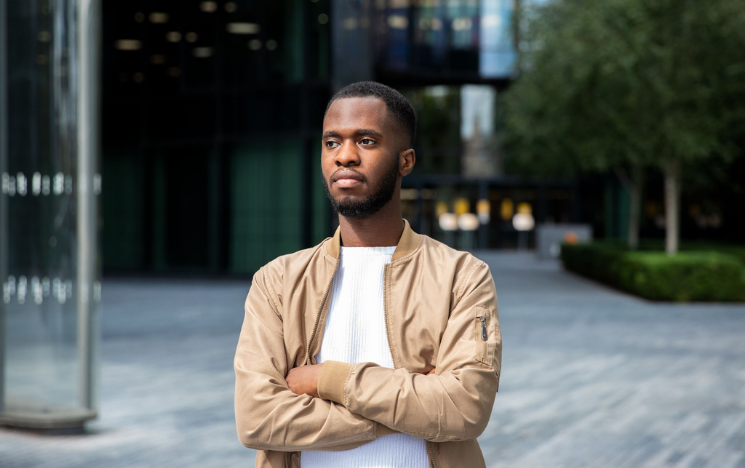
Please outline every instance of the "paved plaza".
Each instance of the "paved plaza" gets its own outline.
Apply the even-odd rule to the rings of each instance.
[[[489,468],[618,467],[745,467],[745,305],[677,305],[646,302],[567,273],[556,262],[539,262],[529,253],[485,253],[479,256],[489,263],[496,282],[504,342],[503,371],[491,421],[480,440]],[[103,296],[100,383],[100,415],[84,435],[48,436],[0,428],[0,468],[219,467],[253,467],[254,452],[240,446],[234,430],[232,360],[243,315],[242,306],[249,282],[178,280],[105,280]]]

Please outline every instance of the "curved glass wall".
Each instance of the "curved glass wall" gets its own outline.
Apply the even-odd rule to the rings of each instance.
[[[32,0],[23,2],[0,0],[0,144],[0,172],[3,178],[0,199],[0,272],[2,284],[0,347],[0,424],[37,428],[75,427],[96,416],[95,367],[97,332],[96,306],[100,298],[98,239],[98,197],[102,188],[98,169],[98,143],[97,116],[98,88],[99,6],[96,0]]]

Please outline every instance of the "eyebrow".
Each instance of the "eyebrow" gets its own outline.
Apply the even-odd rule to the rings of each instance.
[[[383,138],[383,135],[381,133],[371,129],[357,129],[354,133],[355,136],[370,136],[378,138]],[[341,138],[341,134],[336,131],[331,130],[323,133],[322,137],[323,139],[328,138]]]

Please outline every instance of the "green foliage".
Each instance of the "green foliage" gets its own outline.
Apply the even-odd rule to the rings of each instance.
[[[662,301],[745,301],[745,248],[733,246],[723,247],[716,246],[717,250],[696,250],[702,247],[714,247],[702,245],[697,246],[687,245],[688,250],[671,257],[662,252],[642,251],[629,251],[620,244],[611,242],[597,242],[588,244],[562,245],[561,256],[564,268],[647,299]],[[657,247],[647,244],[641,246],[646,248]]]
[[[504,96],[506,141],[513,167],[556,173],[577,170],[603,171],[636,163],[659,166],[673,160],[684,164],[714,156],[729,158],[740,151],[745,119],[745,21],[745,11],[740,0],[602,0],[554,0],[546,5],[523,13],[521,24],[521,42],[520,77]]]
[[[458,173],[460,169],[460,95],[459,88],[440,86],[414,90],[404,93],[414,106],[418,117],[415,147],[418,151],[415,173]]]

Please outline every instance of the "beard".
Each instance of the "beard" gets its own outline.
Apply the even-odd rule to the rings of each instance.
[[[335,212],[345,217],[354,218],[362,218],[370,216],[376,213],[391,200],[395,191],[398,178],[399,167],[398,166],[398,158],[391,158],[392,163],[389,169],[384,175],[377,185],[373,194],[369,195],[363,199],[356,199],[348,195],[336,199],[330,192],[329,186],[331,182],[322,177],[323,184],[325,192],[330,201]],[[360,174],[366,183],[367,179],[364,175]]]

